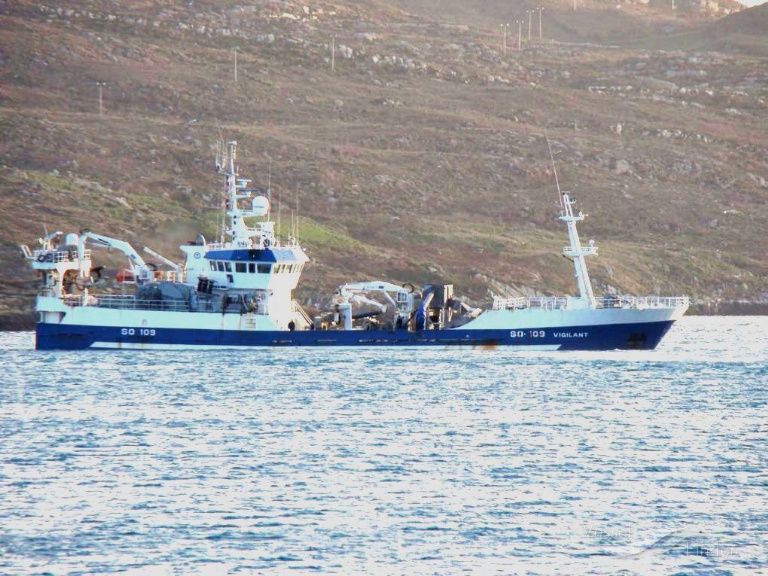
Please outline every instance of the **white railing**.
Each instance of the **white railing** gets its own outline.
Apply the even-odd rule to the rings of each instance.
[[[86,300],[85,295],[79,294],[81,295],[64,295],[62,298],[62,302],[66,305],[71,307],[75,307],[82,306],[86,305]],[[87,305],[95,305],[95,303],[90,297],[87,301]],[[52,296],[54,295],[53,291],[49,291],[51,292],[43,295],[48,296]]]
[[[191,310],[189,305],[186,301],[164,300],[138,299],[132,296],[116,295],[101,295],[96,298],[96,306],[102,308],[137,310],[151,310],[174,311],[185,312]]]
[[[630,308],[637,309],[660,308],[687,308],[690,304],[689,297],[672,297],[650,296],[641,297],[631,296],[608,296],[596,299],[596,308]],[[581,300],[575,297],[517,297],[515,298],[494,298],[493,305],[493,310],[520,310],[524,309],[563,310],[570,308],[570,302]]]
[[[593,246],[583,246],[577,249],[569,245],[563,248],[562,251],[566,256],[579,256],[577,255],[586,256],[596,254],[597,249]]]
[[[684,296],[678,297],[646,296],[642,297],[632,296],[608,296],[596,299],[598,308],[633,308],[637,309],[654,308],[677,308],[688,307],[690,304],[690,299]]]
[[[73,248],[74,249],[60,249],[56,251],[48,250],[35,250],[33,256],[38,262],[57,263],[77,260],[77,250]],[[85,261],[91,259],[91,249],[84,249],[82,260]]]
[[[493,309],[498,310],[508,309],[512,310],[521,309],[527,309],[531,308],[552,310],[557,309],[566,309],[568,306],[568,297],[518,297],[516,298],[494,298]]]
[[[292,300],[291,303],[291,310],[290,310],[292,314],[297,314],[303,319],[307,326],[313,325],[313,321],[307,313],[303,308],[296,300]]]
[[[86,298],[82,294],[78,295],[67,295],[61,300],[67,305],[72,307],[85,306],[91,306],[99,308],[104,308],[126,310],[143,310],[177,312],[200,312],[243,313],[243,308],[236,302],[229,302],[225,305],[221,302],[214,302],[210,300],[199,299],[191,303],[181,300],[138,299],[134,296],[109,294],[96,296],[90,295]],[[266,315],[266,311],[262,312],[253,309],[248,311],[254,314]]]
[[[157,281],[163,281],[174,282],[181,281],[182,274],[174,270],[162,271],[153,271],[153,278]]]

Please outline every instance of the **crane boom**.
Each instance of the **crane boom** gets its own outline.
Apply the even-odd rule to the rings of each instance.
[[[148,253],[157,258],[173,269],[178,272],[182,267],[175,263],[158,253],[148,247],[143,247],[144,252]]]
[[[80,241],[84,245],[86,240],[90,240],[97,245],[102,247],[113,248],[122,252],[128,257],[131,270],[138,282],[147,282],[153,278],[152,273],[144,260],[132,246],[127,242],[91,232],[88,230],[83,230],[80,235]]]

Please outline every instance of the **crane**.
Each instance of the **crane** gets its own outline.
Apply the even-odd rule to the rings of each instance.
[[[80,234],[81,245],[85,245],[86,240],[90,240],[97,245],[102,247],[113,248],[122,252],[128,257],[132,274],[133,273],[137,283],[145,283],[150,281],[154,278],[152,272],[145,261],[129,243],[94,233],[88,230],[83,230]]]

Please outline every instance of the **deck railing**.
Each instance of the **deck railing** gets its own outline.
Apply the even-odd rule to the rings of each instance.
[[[85,295],[67,295],[62,299],[65,304],[72,307],[85,306],[125,310],[145,310],[179,312],[218,312],[230,314],[243,313],[243,307],[236,302],[228,302],[225,307],[221,301],[214,302],[208,299],[195,299],[191,303],[183,300],[163,299],[141,299],[131,295],[102,294],[104,295],[88,295],[86,300]],[[255,308],[248,312],[266,314],[266,312],[258,312]]]
[[[64,303],[73,307],[86,305],[114,309],[139,310],[154,310],[188,312],[207,312],[214,311],[211,301],[199,300],[194,305],[182,300],[163,300],[139,299],[129,295],[110,295],[88,296],[87,303],[81,295],[64,297]],[[634,296],[609,296],[596,299],[597,309],[616,308],[644,309],[673,308],[689,307],[690,302],[688,297]],[[493,310],[518,310],[529,309],[552,310],[565,310],[571,308],[577,298],[561,297],[518,297],[516,298],[495,298],[493,302]],[[312,320],[294,300],[291,307],[291,312],[299,312],[308,322]],[[236,306],[230,305],[223,311],[228,312],[237,312]]]
[[[57,263],[77,260],[77,249],[73,248],[61,248],[54,251],[42,249],[36,250],[31,254],[38,262]],[[82,261],[91,260],[91,249],[83,249]],[[29,250],[25,245],[25,255],[29,256]]]
[[[508,309],[512,310],[533,308],[540,309],[546,309],[550,310],[567,308],[568,303],[568,299],[564,297],[517,297],[515,298],[495,298],[493,304],[493,310],[499,310]]]
[[[623,308],[642,309],[665,308],[679,308],[688,307],[690,302],[688,297],[672,297],[650,296],[639,297],[635,296],[608,296],[596,299],[597,308]],[[543,310],[563,310],[571,308],[571,303],[579,299],[566,297],[517,297],[515,298],[495,298],[493,304],[493,310],[545,309]]]
[[[313,320],[300,304],[295,300],[291,300],[291,313],[296,314],[302,319],[307,326],[313,325]]]
[[[599,308],[634,308],[638,309],[653,308],[677,308],[688,307],[690,304],[690,299],[684,296],[674,297],[650,296],[639,297],[637,296],[608,296],[596,299]]]
[[[97,299],[96,307],[115,309],[140,310],[156,310],[185,312],[190,310],[189,303],[182,300],[166,300],[138,299],[132,296],[122,295],[101,295],[95,298]]]

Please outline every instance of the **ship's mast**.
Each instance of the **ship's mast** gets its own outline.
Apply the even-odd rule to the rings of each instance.
[[[551,144],[547,136],[546,140],[551,161],[561,208],[559,219],[565,222],[568,230],[570,245],[563,248],[563,254],[573,262],[579,291],[581,305],[593,308],[597,307],[584,257],[597,254],[597,249],[592,239],[586,248],[581,245],[576,224],[584,220],[585,216],[581,211],[575,216],[572,208],[575,203],[570,197],[569,192],[561,191]]]
[[[235,166],[236,158],[236,149],[237,145],[236,141],[231,141],[227,143],[227,153],[224,161],[224,165],[217,166],[218,172],[226,177],[225,204],[226,216],[229,221],[225,233],[229,235],[232,241],[236,243],[238,239],[238,233],[240,226],[243,226],[242,218],[240,217],[237,202],[237,175]]]
[[[258,244],[266,241],[273,244],[273,223],[264,221],[255,228],[247,226],[245,219],[249,217],[260,216],[266,216],[269,212],[269,199],[265,196],[253,196],[253,191],[249,187],[250,180],[237,177],[236,160],[237,141],[228,142],[226,159],[221,164],[217,159],[217,171],[226,177],[225,205],[226,215],[229,221],[225,233],[230,236],[234,247],[253,247],[254,244],[252,238],[259,237]],[[239,204],[239,200],[251,200],[251,209],[242,209]]]
[[[585,216],[581,211],[575,216],[572,207],[576,201],[571,199],[568,192],[562,192],[561,198],[563,207],[559,219],[566,223],[570,244],[563,249],[564,255],[573,261],[581,301],[593,309],[597,307],[587,268],[585,257],[597,254],[597,248],[591,239],[586,247],[582,246],[578,234],[576,223],[584,220]]]

